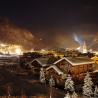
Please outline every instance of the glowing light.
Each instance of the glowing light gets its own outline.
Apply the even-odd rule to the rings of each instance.
[[[91,49],[89,49],[89,52],[92,53],[94,51]]]
[[[21,55],[23,53],[22,50],[22,46],[18,45],[14,45],[6,44],[1,43],[0,46],[0,53],[5,54],[12,54]]]
[[[46,53],[47,51],[45,49],[41,49],[40,53],[41,52],[42,53]]]
[[[34,51],[33,47],[30,51],[30,52],[34,52]]]
[[[44,39],[41,38],[38,40],[42,41]]]
[[[42,49],[40,50],[43,52],[46,50]]]
[[[17,55],[19,55],[23,54],[20,48],[16,48],[16,50],[15,50]]]
[[[54,55],[56,58],[58,56],[55,52]]]
[[[80,50],[81,48],[82,47],[78,47],[77,50]]]
[[[84,41],[83,47],[83,51],[81,52],[86,53],[87,53],[87,47],[85,42]]]
[[[94,55],[98,55],[98,51],[97,51],[92,52],[96,54]]]
[[[2,43],[3,44],[0,44],[1,47],[6,47],[8,45],[6,45]]]
[[[75,41],[80,45],[84,44],[83,43],[81,36],[80,36],[75,33],[73,36]]]
[[[87,47],[85,41],[82,46],[78,47],[77,50],[83,53],[87,53],[88,52]]]

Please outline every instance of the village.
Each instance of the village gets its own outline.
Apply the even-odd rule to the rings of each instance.
[[[98,98],[98,0],[5,0],[1,0],[0,3],[0,98]]]
[[[2,70],[0,76],[0,83],[1,87],[0,91],[1,95],[2,97],[2,95],[6,97],[9,96],[9,97],[17,95],[26,96],[31,96],[35,98],[40,98],[38,97],[34,97],[32,93],[35,91],[33,91],[34,83],[36,86],[36,82],[38,86],[39,85],[36,89],[41,89],[43,86],[43,89],[47,89],[50,93],[48,97],[54,98],[58,98],[57,96],[53,96],[55,90],[57,92],[54,94],[58,95],[59,90],[61,90],[62,94],[58,96],[62,96],[62,98],[88,98],[92,97],[93,98],[97,98],[98,96],[98,77],[97,79],[98,71],[98,59],[97,54],[88,51],[85,42],[84,45],[82,47],[82,52],[79,52],[79,50],[67,50],[60,48],[58,48],[50,50],[45,50],[29,52],[25,53],[22,55],[17,56],[9,55],[2,55],[0,58],[0,70]],[[28,91],[25,89],[32,89],[32,90],[31,94],[29,90]],[[43,92],[44,94],[47,92]],[[15,86],[16,84],[17,86],[17,87]],[[39,92],[41,91],[36,91]],[[46,96],[42,97],[43,98]],[[19,86],[20,84],[20,88]]]

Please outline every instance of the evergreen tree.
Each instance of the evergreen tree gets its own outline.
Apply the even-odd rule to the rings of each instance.
[[[69,75],[68,75],[66,80],[65,83],[65,88],[64,89],[68,91],[74,91],[74,83],[71,76]]]
[[[68,91],[67,95],[66,93],[64,98],[71,98],[70,94],[69,93]]]
[[[10,86],[8,86],[7,92],[9,97],[10,95],[11,97],[12,91],[12,90]]]
[[[41,68],[40,73],[40,81],[41,83],[45,83],[46,81],[45,77],[45,73],[43,69],[44,68]]]
[[[78,96],[76,92],[74,91],[72,95],[72,98],[78,98]]]
[[[91,78],[89,73],[87,73],[84,79],[83,92],[83,94],[90,97],[93,93],[92,88],[93,85],[92,78]]]
[[[94,95],[94,97],[98,98],[98,86],[95,86]]]
[[[54,81],[52,74],[50,80],[49,78],[49,83],[50,87],[55,86],[55,79]]]

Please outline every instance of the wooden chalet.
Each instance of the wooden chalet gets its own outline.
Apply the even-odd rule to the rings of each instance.
[[[83,80],[83,79],[85,75],[85,73],[89,72],[93,72],[94,70],[94,60],[93,62],[90,58],[84,57],[65,57],[63,58],[62,58],[53,63],[53,65],[47,68],[46,71],[48,78],[50,75],[54,75],[53,76],[56,80],[57,83],[61,82],[66,79],[66,77],[69,73],[73,78],[75,80]]]
[[[60,70],[57,66],[53,65],[49,66],[46,70],[46,78],[48,81],[51,76],[52,75],[57,84],[61,84],[63,81],[63,79],[66,79],[62,76],[64,76],[64,73],[63,74],[62,70]],[[65,76],[66,77],[66,74]]]
[[[34,61],[29,62],[29,66],[32,70],[34,74],[39,75],[40,69],[42,68],[46,68],[50,65],[47,63],[49,58],[38,58],[36,59],[32,60]]]

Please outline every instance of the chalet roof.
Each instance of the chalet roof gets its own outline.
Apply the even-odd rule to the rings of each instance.
[[[74,66],[75,65],[90,64],[93,64],[94,62],[94,61],[87,57],[66,57],[62,58],[59,60],[53,63],[56,64],[61,61],[64,60],[65,60],[70,63],[70,64]]]
[[[98,70],[94,70],[93,73],[98,73]]]
[[[90,59],[94,60],[98,60],[98,56],[95,56]]]
[[[41,58],[37,58],[33,60],[30,62],[28,63],[30,64],[35,61],[37,61],[40,65],[44,66],[48,66],[52,64],[60,58],[50,57],[52,58],[46,57],[39,57]]]
[[[63,73],[57,66],[53,65],[52,65],[45,70],[48,70],[52,68],[60,75],[64,74]]]
[[[38,59],[34,59],[34,60],[30,62],[30,64],[35,61],[37,61],[40,65],[45,66],[49,65],[47,63],[49,58],[36,58]]]

